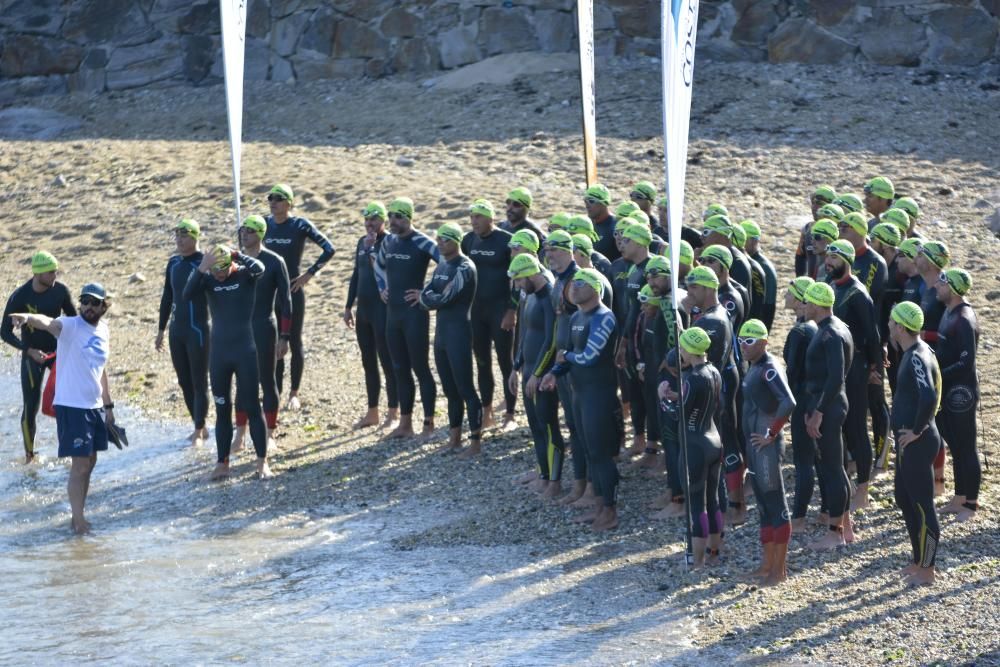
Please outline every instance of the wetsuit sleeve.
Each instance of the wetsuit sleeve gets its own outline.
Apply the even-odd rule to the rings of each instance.
[[[23,351],[25,347],[21,340],[14,333],[10,315],[24,310],[24,307],[19,296],[19,292],[14,292],[8,300],[4,310],[2,323],[0,323],[0,337],[5,342],[17,349]]]
[[[170,278],[170,274],[173,262],[168,262],[165,274],[164,282],[159,309],[159,321],[158,325],[159,331],[164,331],[167,326],[172,308],[173,298],[173,291]]]
[[[373,268],[375,279],[379,292],[383,292],[387,289],[385,249],[389,242],[390,237],[386,237],[381,244],[376,255]]]
[[[68,316],[74,317],[78,314],[71,295],[68,288],[63,286],[64,299],[61,308],[63,313]]]
[[[565,354],[566,363],[587,367],[596,365],[602,352],[614,339],[616,324],[615,316],[609,310],[594,316],[590,320],[588,337],[583,351],[579,352],[570,351]]]
[[[777,434],[787,422],[796,405],[795,400],[784,376],[777,368],[772,366],[766,370],[764,375],[765,383],[777,404],[774,415],[774,419],[769,428],[772,434]]]
[[[822,391],[815,405],[815,409],[825,413],[841,395],[845,378],[845,371],[849,360],[845,360],[844,347],[841,340],[828,331],[823,333],[822,347],[826,361],[826,376]]]
[[[918,354],[913,354],[911,359],[913,366],[911,373],[915,374],[916,384],[916,404],[912,407],[913,413],[912,429],[914,433],[920,434],[928,427],[934,416],[939,404],[933,369],[927,365],[925,358]],[[932,354],[928,348],[928,356]],[[906,420],[901,420],[904,424]]]
[[[534,366],[531,373],[537,377],[542,377],[548,369],[554,357],[555,347],[554,342],[556,323],[556,319],[555,312],[550,299],[546,298],[542,302],[542,307],[544,311],[544,329],[546,332],[546,337],[541,345],[538,357],[534,362]]]
[[[205,289],[206,282],[208,278],[208,274],[203,273],[200,271],[196,270],[191,272],[182,295],[184,300],[189,300],[193,299],[196,293],[201,290]]]
[[[284,261],[278,261],[279,270],[275,280],[276,286],[277,306],[277,310],[279,317],[279,334],[282,338],[286,338],[290,337],[292,325],[292,317],[293,307],[290,294],[290,280],[287,267]]]
[[[321,232],[310,221],[302,219],[305,224],[305,230],[308,238],[321,248],[322,252],[320,256],[308,270],[308,272],[314,275],[318,273],[329,260],[334,256],[335,250],[328,238]]]
[[[476,289],[475,270],[470,262],[459,265],[451,279],[439,293],[429,285],[421,292],[420,303],[429,310],[440,309],[464,297],[471,301],[472,297],[469,293]]]
[[[429,237],[423,234],[419,234],[414,237],[415,245],[423,252],[429,255],[436,263],[440,263],[440,253],[436,243]]]
[[[954,333],[948,336],[948,346],[954,348],[953,354],[958,360],[941,369],[942,380],[949,380],[959,378],[970,371],[975,360],[977,345],[977,338],[975,330],[970,321],[965,316],[959,318]]]
[[[870,368],[882,369],[883,355],[880,337],[877,326],[876,312],[873,301],[866,299],[856,299],[858,307],[863,308],[866,341],[865,350],[867,361]]]
[[[233,259],[246,269],[247,274],[250,279],[255,279],[264,273],[265,269],[265,265],[258,259],[238,252],[234,252]]]
[[[802,367],[803,351],[802,347],[805,339],[801,334],[799,328],[793,328],[789,333],[786,339],[783,357],[786,365],[788,381],[791,386],[798,387],[802,385],[802,377],[804,369]]]
[[[359,260],[362,241],[359,241],[358,248],[356,249],[353,270],[350,278],[347,299],[345,306],[345,310],[350,310],[353,306],[357,296],[359,276],[359,269],[358,264]]]

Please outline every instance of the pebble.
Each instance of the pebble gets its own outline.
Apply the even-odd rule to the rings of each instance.
[[[58,174],[52,181],[52,185],[57,187],[64,188],[68,185],[66,178],[62,174]]]

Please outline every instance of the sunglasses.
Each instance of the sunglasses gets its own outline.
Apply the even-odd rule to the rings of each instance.
[[[103,300],[98,299],[90,296],[82,296],[80,299],[81,306],[99,306],[103,304]]]
[[[408,219],[406,218],[408,217],[401,213],[395,212],[390,212],[388,215],[389,218],[396,219]]]
[[[941,273],[938,279],[938,283],[943,284],[949,284],[949,281],[947,275],[943,273]]]
[[[632,199],[651,200],[642,193],[638,191],[634,191],[630,193],[630,198]]]
[[[279,195],[272,195],[274,194],[267,196],[267,200],[270,202],[274,202],[287,201],[285,198]]]
[[[585,203],[591,205],[603,203],[601,200],[593,197],[585,197],[584,200]]]
[[[813,241],[827,241],[827,243],[830,239],[828,237],[821,235],[815,234],[811,237]]]
[[[761,339],[752,337],[738,337],[737,340],[739,345],[744,346],[751,346],[757,343]]]
[[[650,277],[661,276],[668,276],[670,275],[669,271],[664,271],[657,269],[646,270],[646,276]]]
[[[572,282],[573,286],[578,287],[592,287],[590,283],[585,280],[573,280]]]
[[[873,190],[871,186],[867,185],[863,187],[863,190],[864,194],[872,194]]]
[[[512,207],[521,208],[525,206],[522,202],[515,200],[506,200],[506,204],[508,207]]]

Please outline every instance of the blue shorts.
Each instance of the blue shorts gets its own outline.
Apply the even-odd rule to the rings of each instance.
[[[108,435],[105,419],[104,409],[84,409],[55,405],[58,442],[58,457],[88,457],[99,451],[106,451],[108,447]]]

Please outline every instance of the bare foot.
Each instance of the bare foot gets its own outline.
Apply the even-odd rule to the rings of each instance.
[[[904,580],[904,584],[909,587],[915,587],[928,586],[933,584],[935,579],[934,568],[920,568],[915,572],[911,574]]]
[[[387,439],[400,439],[414,437],[414,432],[412,427],[400,425],[384,437]]]
[[[394,424],[399,421],[398,409],[390,408],[385,418],[380,425],[380,428],[385,429],[389,428]]]
[[[549,481],[543,494],[542,493],[543,498],[550,500],[555,500],[562,491],[561,484],[557,479],[553,481]]]
[[[616,529],[619,524],[618,518],[616,510],[613,508],[605,508],[605,510],[592,524],[592,529],[596,532],[603,532]]]
[[[355,430],[375,426],[379,424],[379,415],[377,409],[369,409],[367,413],[356,421],[352,428]]]
[[[273,478],[274,474],[269,466],[267,458],[258,458],[256,463],[258,479],[265,480]]]
[[[480,443],[474,440],[470,445],[458,454],[458,458],[462,460],[470,460],[480,456],[482,452]]]
[[[728,507],[726,514],[726,521],[729,525],[734,527],[746,523],[747,519],[747,510],[745,505],[738,507]]]
[[[203,447],[204,443],[208,436],[207,428],[203,428],[195,432],[191,441],[191,446],[197,448]]]
[[[850,544],[854,543],[858,536],[857,532],[854,529],[853,522],[848,515],[844,520],[843,534],[845,543]]]
[[[541,494],[546,491],[548,485],[548,481],[540,477],[539,478],[528,484],[527,488],[534,493]]]
[[[744,581],[758,579],[765,579],[768,577],[770,570],[762,564],[756,570],[749,572],[740,574],[737,578]]]
[[[626,454],[631,457],[640,455],[645,452],[646,444],[646,439],[644,435],[635,435],[631,446],[626,450]]]
[[[915,573],[919,570],[919,566],[915,563],[911,563],[897,572],[898,575],[905,578]]]
[[[425,439],[429,439],[433,435],[435,428],[433,421],[425,421],[420,436]]]
[[[650,504],[650,508],[658,510],[668,507],[672,501],[672,492],[667,491],[655,498]]]
[[[247,428],[244,424],[243,426],[237,426],[235,432],[231,448],[231,453],[238,453],[244,450],[245,446]]]
[[[679,518],[684,516],[686,512],[685,504],[682,500],[681,502],[672,502],[662,512],[664,517],[669,519],[674,518]]]
[[[590,494],[585,493],[577,498],[575,501],[569,504],[570,507],[580,509],[586,508],[592,506],[594,502],[594,496]]]
[[[658,461],[663,459],[655,452],[652,453],[644,451],[640,457],[628,465],[628,470],[651,469],[657,467]]]
[[[230,467],[228,462],[218,462],[209,478],[210,481],[219,481],[228,478],[230,474]]]
[[[781,571],[783,572],[769,574],[760,585],[764,587],[770,587],[775,586],[783,582],[787,579],[787,571]]]
[[[529,483],[539,478],[539,474],[536,470],[531,470],[515,477],[513,480],[514,483],[518,485],[524,485]]]
[[[446,455],[460,452],[462,448],[460,443],[453,443],[449,441],[437,449],[436,452],[442,455]]]
[[[963,507],[956,513],[956,521],[964,523],[973,519],[976,515],[976,510],[973,510]]]
[[[846,545],[843,534],[838,531],[829,531],[828,529],[827,534],[809,544],[809,548],[815,551],[823,551],[836,549]]]
[[[945,494],[945,483],[943,479],[936,477],[934,485],[934,497],[939,497]]]
[[[71,519],[71,529],[75,535],[82,535],[90,533],[91,529],[91,525],[90,522],[83,518]]]
[[[598,508],[596,506],[592,506],[590,510],[583,513],[578,516],[573,518],[572,521],[574,523],[591,523],[596,519],[599,512]]]
[[[800,518],[796,518],[791,520],[792,532],[794,534],[803,534],[806,530],[806,520],[805,516]]]
[[[869,498],[867,492],[862,495],[859,493],[852,498],[851,507],[852,511],[869,508],[870,504]]]
[[[482,426],[483,430],[495,428],[496,424],[493,412],[491,409],[484,409],[482,420]]]
[[[513,414],[511,413],[505,413],[504,420],[500,430],[503,433],[507,433],[517,429],[518,425]]]
[[[575,491],[572,491],[565,496],[557,501],[559,505],[568,506],[573,506],[583,495]]]
[[[31,464],[34,460],[35,459],[35,455],[32,451],[32,453],[26,453],[24,461],[25,465]]]

